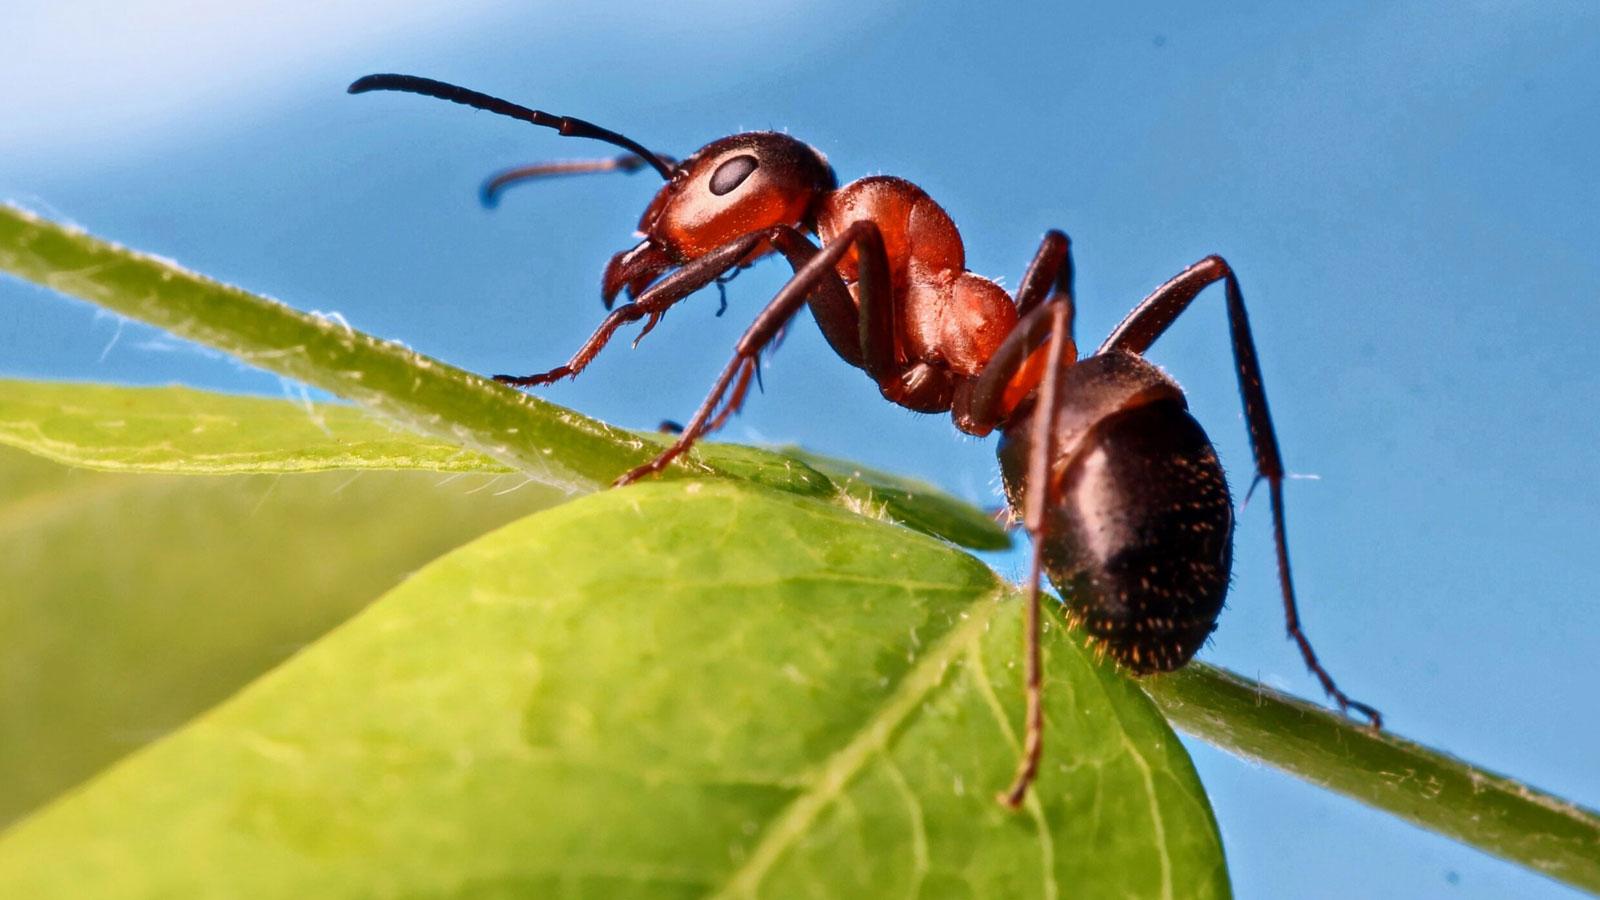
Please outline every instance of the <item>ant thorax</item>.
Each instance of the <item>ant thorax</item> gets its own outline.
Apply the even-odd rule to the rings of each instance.
[[[817,211],[817,233],[826,245],[857,221],[868,220],[876,224],[883,238],[898,315],[900,348],[906,362],[928,363],[964,377],[977,376],[1015,325],[1018,313],[1014,302],[995,282],[966,271],[963,242],[953,220],[926,192],[908,180],[890,176],[869,176],[823,196]],[[854,251],[841,258],[837,270],[853,286],[858,274]]]

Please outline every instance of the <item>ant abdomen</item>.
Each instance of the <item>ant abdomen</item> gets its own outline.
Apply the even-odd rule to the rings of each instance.
[[[1054,445],[1063,452],[1051,469],[1057,485],[1045,514],[1042,560],[1047,575],[1063,596],[1068,618],[1117,662],[1137,674],[1178,669],[1196,653],[1215,626],[1229,582],[1233,525],[1232,507],[1225,477],[1210,441],[1172,382],[1144,360],[1124,353],[1086,359],[1063,379],[1062,389],[1077,415],[1065,416]],[[1005,486],[1017,509],[1026,509],[1023,487],[1030,436],[1023,427],[1007,430],[1000,457]]]

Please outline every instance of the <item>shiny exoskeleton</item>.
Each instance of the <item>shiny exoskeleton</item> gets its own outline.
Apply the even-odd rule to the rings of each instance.
[[[1188,663],[1214,629],[1230,580],[1234,508],[1217,455],[1174,381],[1142,356],[1207,285],[1223,282],[1233,352],[1257,474],[1268,486],[1287,630],[1330,698],[1380,725],[1378,711],[1343,694],[1317,660],[1300,625],[1287,554],[1282,489],[1284,473],[1239,282],[1226,261],[1213,255],[1187,268],[1141,301],[1093,354],[1080,359],[1073,335],[1073,272],[1068,239],[1060,231],[1047,231],[1014,296],[966,268],[962,240],[950,216],[914,183],[896,177],[869,176],[840,187],[824,155],[784,133],[750,132],[719,138],[679,162],[592,123],[535,110],[442,82],[402,75],[372,75],[351,84],[350,91],[395,90],[434,96],[627,149],[616,158],[534,165],[502,172],[483,186],[487,204],[507,185],[527,178],[581,172],[655,170],[667,181],[640,218],[641,243],[612,257],[601,280],[608,317],[568,362],[542,374],[494,377],[519,387],[545,384],[581,372],[623,325],[643,320],[642,338],[676,302],[773,252],[785,257],[796,274],[753,320],[707,397],[670,448],[616,480],[619,486],[661,470],[740,408],[764,350],[805,306],[838,356],[869,374],[887,400],[920,412],[949,412],[960,431],[979,436],[1001,431],[999,455],[1007,497],[1033,539],[1027,612],[1026,742],[1013,784],[999,799],[1018,807],[1038,768],[1042,743],[1039,583],[1045,573],[1062,593],[1067,617],[1098,647],[1134,674],[1170,671]],[[631,301],[611,308],[624,291]]]
[[[1063,373],[1054,441],[1053,501],[1044,508],[1043,568],[1068,600],[1068,617],[1128,669],[1139,674],[1177,669],[1197,652],[1215,626],[1229,582],[1233,526],[1232,505],[1222,467],[1205,433],[1188,412],[1184,396],[1171,379],[1140,357],[1122,352],[1089,357]],[[1003,433],[999,456],[1008,499],[1020,510],[1029,491],[1028,462],[1037,449],[1026,422]]]

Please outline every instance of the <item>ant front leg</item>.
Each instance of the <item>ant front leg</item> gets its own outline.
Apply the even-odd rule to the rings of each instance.
[[[494,375],[496,381],[518,387],[540,386],[578,375],[609,342],[623,325],[649,317],[636,342],[650,331],[669,308],[734,269],[765,240],[783,254],[797,273],[819,250],[802,233],[790,226],[780,226],[743,235],[687,263],[644,291],[636,300],[611,311],[592,335],[566,364],[542,373],[524,376]],[[825,335],[846,360],[859,365],[859,351],[854,343],[857,330],[855,307],[842,281],[836,277],[819,281],[811,300],[812,309]]]
[[[861,297],[886,295],[889,289],[888,270],[882,237],[874,223],[856,222],[806,261],[752,323],[737,344],[733,356],[690,421],[685,426],[677,441],[654,459],[620,476],[613,485],[623,486],[662,470],[674,459],[686,452],[699,438],[721,426],[742,405],[751,378],[755,374],[760,352],[777,338],[789,321],[809,300],[816,310],[818,297],[835,297],[843,287],[835,267],[839,259],[853,246],[858,247]],[[732,385],[733,396],[719,414],[718,409]],[[864,354],[870,362],[881,359],[871,351]],[[870,328],[862,326],[864,344]]]
[[[563,378],[574,377],[586,367],[623,325],[649,317],[639,337],[649,332],[669,308],[735,267],[764,240],[772,238],[766,232],[754,232],[735,239],[682,266],[645,291],[635,300],[611,311],[592,335],[567,363],[545,372],[526,376],[495,375],[493,379],[505,384],[522,387],[546,385]]]
[[[1306,665],[1341,711],[1355,710],[1367,718],[1373,728],[1382,728],[1382,716],[1377,710],[1346,695],[1319,662],[1300,623],[1287,548],[1283,493],[1284,467],[1266,399],[1259,361],[1237,277],[1225,259],[1212,255],[1191,266],[1152,292],[1116,327],[1099,348],[1098,353],[1123,352],[1141,355],[1181,315],[1204,288],[1218,281],[1224,281],[1231,342],[1249,436],[1256,463],[1256,482],[1268,482],[1280,585],[1289,636],[1297,643]]]

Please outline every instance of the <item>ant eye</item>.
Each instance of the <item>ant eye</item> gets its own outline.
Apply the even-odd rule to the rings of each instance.
[[[719,196],[725,195],[736,189],[759,166],[756,157],[751,155],[741,155],[728,160],[720,165],[713,174],[709,183],[709,188],[712,193]]]

